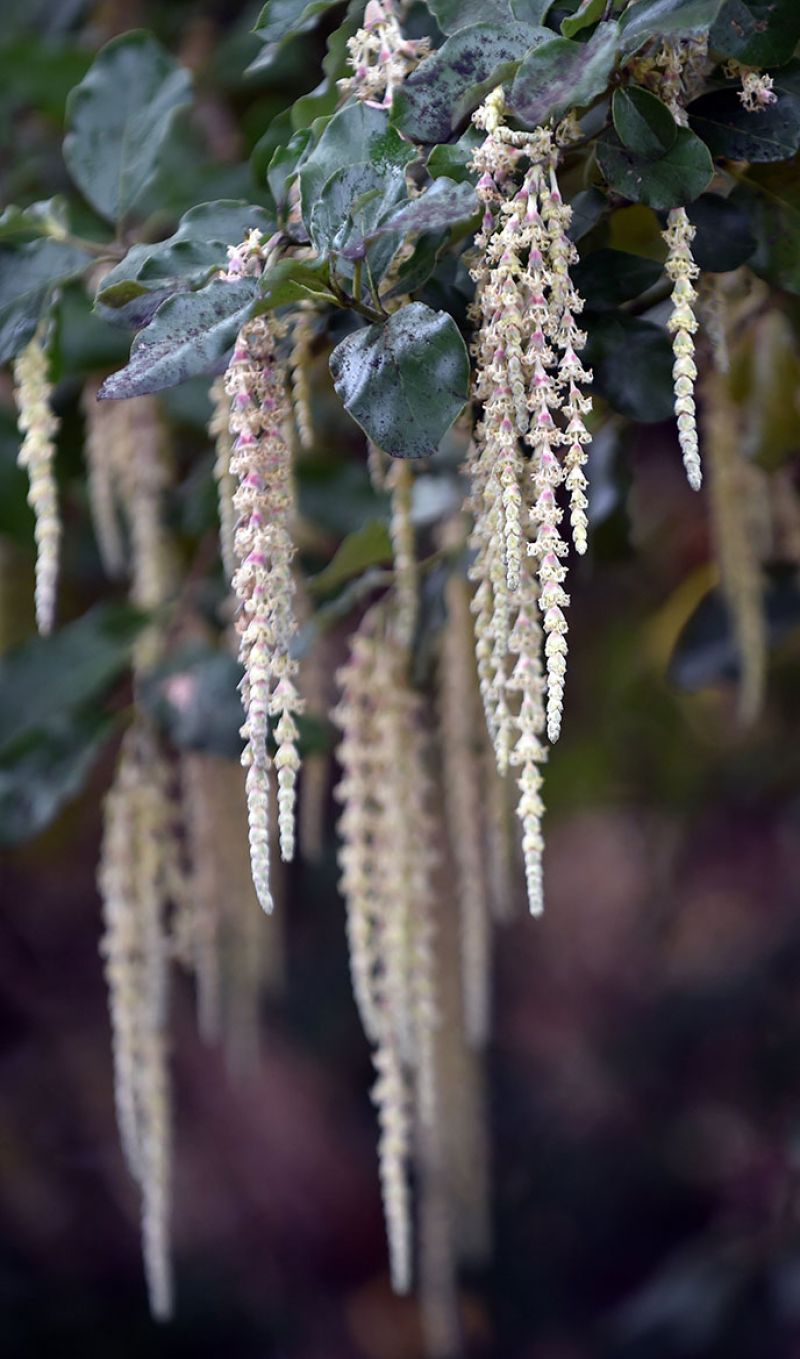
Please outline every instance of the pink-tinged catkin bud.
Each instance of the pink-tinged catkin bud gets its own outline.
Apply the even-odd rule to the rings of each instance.
[[[294,809],[298,767],[296,715],[303,709],[296,687],[297,662],[291,656],[291,644],[296,629],[293,609],[294,585],[291,573],[293,500],[290,447],[285,433],[290,415],[283,365],[278,357],[273,323],[261,317],[247,323],[241,331],[224,381],[230,405],[230,430],[234,441],[229,470],[237,482],[232,505],[237,518],[233,544],[237,565],[232,584],[241,607],[237,622],[244,675],[241,688],[245,717],[243,728],[252,871],[257,894],[265,911],[273,909],[269,880],[269,782],[272,763],[268,753],[269,718],[275,723],[279,837],[282,857],[289,860],[294,854]]]
[[[700,273],[693,259],[691,245],[696,231],[682,206],[670,212],[664,236],[668,249],[666,272],[673,281],[672,301],[673,309],[667,325],[673,337],[675,407],[680,445],[688,481],[693,490],[700,490],[702,475],[694,394],[694,385],[697,374],[694,358],[694,335],[698,325],[693,305],[697,296],[693,283]]]
[[[42,330],[31,339],[14,363],[15,398],[18,410],[18,424],[23,437],[18,456],[18,465],[27,472],[29,482],[28,501],[35,515],[36,564],[35,607],[37,628],[41,634],[51,633],[54,623],[61,528],[54,471],[55,441],[58,429],[58,420],[51,406],[51,385],[48,372],[48,360]]]

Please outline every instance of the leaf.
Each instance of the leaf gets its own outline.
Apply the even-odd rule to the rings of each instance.
[[[148,32],[133,31],[113,40],[101,50],[86,76],[71,93],[67,103],[67,135],[64,142],[64,158],[71,177],[92,206],[109,221],[124,221],[154,176],[162,146],[169,135],[175,113],[190,101],[190,77]]]
[[[76,621],[67,625],[48,637],[33,637],[0,659],[0,752],[4,756],[10,748],[35,733],[49,730],[51,725],[76,710],[96,710],[100,700],[128,665],[133,645],[146,621],[142,615],[127,606],[103,605],[93,609]]]
[[[469,362],[466,346],[451,316],[414,302],[391,315],[385,323],[374,324],[345,338],[332,353],[330,363],[336,389],[346,409],[378,447],[395,457],[423,457],[435,452],[441,439],[467,403],[469,387]]]
[[[736,680],[740,672],[739,650],[729,612],[719,591],[714,589],[704,597],[679,636],[669,667],[669,677],[672,683],[685,690],[693,691],[724,680]],[[764,606],[770,647],[778,645],[785,636],[800,626],[800,594],[794,574],[778,570],[770,573],[764,594]]]
[[[387,171],[378,170],[368,162],[341,167],[328,179],[311,212],[308,228],[312,241],[319,255],[340,254],[349,259],[363,258],[366,252],[365,240],[376,228],[389,207],[407,198],[405,175],[400,168],[393,167]]]
[[[114,720],[92,713],[51,721],[47,731],[19,742],[0,758],[0,844],[11,845],[31,839],[47,827],[66,803],[78,795],[84,786],[114,725]]]
[[[715,156],[757,163],[786,160],[792,157],[800,147],[800,98],[782,93],[774,104],[767,106],[757,113],[750,112],[744,108],[735,90],[721,90],[706,94],[691,104],[688,111],[690,126],[705,142]]]
[[[533,25],[539,25],[555,0],[428,0],[428,7],[433,14],[441,31],[449,35],[465,27],[478,23],[502,23],[514,20]]]
[[[663,274],[663,267],[658,261],[617,250],[603,248],[588,254],[572,270],[573,279],[578,292],[585,300],[587,307],[597,310],[605,310],[617,307],[621,303],[639,296],[657,283]]]
[[[67,206],[63,197],[57,196],[47,200],[36,202],[25,208],[9,205],[0,214],[0,241],[20,237],[30,238],[49,237],[57,239],[64,234],[67,228]]]
[[[726,1],[710,33],[710,47],[718,56],[734,58],[743,64],[761,67],[782,65],[789,62],[800,39],[800,8],[794,0],[732,0]]]
[[[91,257],[81,250],[50,240],[40,240],[23,245],[16,249],[0,248],[0,363],[5,362],[17,355],[31,338],[48,304],[55,287],[80,273],[89,263]]]
[[[437,143],[449,140],[460,128],[490,90],[510,78],[517,68],[525,52],[535,44],[544,43],[551,36],[548,30],[517,23],[496,24],[480,23],[459,30],[409,76],[395,95],[392,113],[393,124],[407,136],[424,143]]]
[[[745,202],[722,198],[719,194],[709,193],[701,196],[687,210],[687,215],[696,228],[696,234],[692,244],[692,255],[702,271],[721,273],[735,270],[750,259],[756,248],[756,240],[752,227],[750,210]]]
[[[586,107],[604,92],[616,61],[618,48],[618,27],[616,23],[600,23],[587,43],[574,42],[566,38],[552,38],[527,54],[518,70],[507,99],[509,109],[527,125],[533,127],[551,117],[559,118],[572,109]]]
[[[672,348],[665,329],[649,321],[616,312],[587,318],[589,336],[586,356],[594,371],[595,385],[617,412],[633,420],[645,423],[669,419],[673,412]]]
[[[336,296],[327,288],[328,268],[324,262],[305,262],[294,259],[283,259],[265,273],[260,282],[260,299],[254,309],[253,315],[281,306],[308,300],[336,303]]]
[[[561,24],[561,32],[564,37],[571,39],[581,30],[601,20],[605,9],[605,0],[582,0],[575,13],[564,18]]]
[[[316,595],[330,593],[371,566],[391,563],[393,556],[391,538],[386,523],[378,520],[371,520],[345,538],[329,564],[308,582],[309,589]]]
[[[645,203],[657,211],[667,211],[673,207],[689,203],[699,196],[708,185],[713,175],[713,165],[709,151],[702,141],[687,128],[679,127],[673,148],[657,160],[638,156],[624,148],[614,132],[606,133],[597,143],[598,164],[610,188],[631,201]]]
[[[202,643],[189,647],[147,675],[140,687],[140,701],[144,709],[177,749],[201,750],[236,759],[240,757],[243,743],[241,735],[242,709],[239,689],[243,668],[231,654],[214,651]]]
[[[133,246],[123,260],[104,277],[96,298],[100,314],[106,319],[136,328],[149,322],[160,304],[174,292],[198,287],[205,283],[212,271],[225,267],[228,246],[238,244],[250,230],[257,229],[267,238],[274,233],[276,222],[263,208],[238,200],[219,200],[198,205],[183,216],[175,233],[164,241]]]
[[[270,0],[264,6],[254,27],[257,36],[267,43],[280,42],[289,37],[305,32],[328,10],[334,7],[341,0]]]
[[[266,176],[268,186],[276,204],[279,217],[284,220],[288,205],[289,191],[305,158],[312,140],[312,134],[310,128],[303,128],[292,135],[286,144],[276,149],[267,167]]]
[[[800,295],[800,167],[796,162],[789,166],[769,165],[747,169],[746,186],[735,193],[734,201],[750,208],[752,229],[756,238],[756,251],[749,261],[750,267],[775,286]]]
[[[177,293],[164,302],[149,325],[134,340],[128,365],[106,379],[99,391],[99,399],[117,399],[153,393],[175,386],[190,377],[211,372],[216,362],[224,356],[233,344],[239,329],[249,315],[258,293],[258,280],[246,278],[233,282],[216,279],[197,292]]]
[[[637,0],[636,4],[629,6],[620,20],[621,49],[626,53],[631,53],[652,39],[671,39],[705,35],[719,14],[722,0]]]
[[[677,125],[668,107],[648,91],[635,86],[615,90],[612,100],[612,115],[614,127],[621,142],[629,150],[648,159],[657,159],[673,148],[677,135]]]
[[[439,230],[467,222],[479,211],[480,205],[473,187],[468,183],[458,183],[443,176],[436,180],[423,194],[392,209],[372,234],[376,235],[391,231],[399,231],[405,236]]]
[[[579,192],[571,202],[572,218],[569,230],[570,237],[574,242],[578,242],[593,229],[608,208],[608,201],[605,195],[597,188],[593,187]]]
[[[301,209],[304,222],[308,226],[313,208],[325,184],[338,169],[368,161],[377,171],[388,172],[396,168],[402,168],[417,157],[418,152],[389,125],[388,112],[370,107],[359,101],[343,108],[327,121],[315,146],[307,155],[299,174]]]
[[[426,165],[428,173],[432,178],[444,176],[458,182],[474,182],[478,176],[467,168],[476,150],[483,142],[483,134],[471,124],[456,141],[435,146],[429,154]]]

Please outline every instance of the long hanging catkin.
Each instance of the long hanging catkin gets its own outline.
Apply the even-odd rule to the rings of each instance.
[[[37,628],[42,635],[51,632],[54,622],[61,529],[54,472],[55,442],[59,422],[51,406],[51,385],[48,373],[48,359],[43,330],[39,328],[14,362],[15,397],[18,409],[18,426],[24,437],[18,453],[18,465],[27,471],[29,482],[28,501],[35,514],[36,567],[35,606]]]
[[[393,1286],[399,1293],[409,1290],[411,1279],[411,1217],[408,1169],[416,1117],[429,1127],[436,1117],[432,927],[432,873],[434,854],[429,811],[431,792],[425,760],[425,741],[420,699],[408,685],[406,649],[397,641],[396,617],[379,604],[365,616],[353,640],[350,655],[339,676],[341,697],[333,716],[343,734],[337,754],[344,774],[336,793],[343,806],[339,823],[341,883],[346,902],[354,988],[365,1030],[374,1047],[377,1078],[373,1092],[380,1124],[379,1157]]]
[[[104,834],[98,878],[103,904],[105,931],[101,948],[105,958],[112,1028],[118,1125],[128,1166],[141,1192],[142,1247],[151,1310],[157,1319],[168,1319],[172,1310],[172,1269],[169,1244],[171,1184],[171,1123],[167,1041],[168,940],[165,921],[172,828],[166,785],[166,772],[151,732],[136,723],[124,737],[113,786],[106,799]]]

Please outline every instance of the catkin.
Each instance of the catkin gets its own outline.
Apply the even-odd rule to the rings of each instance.
[[[15,397],[18,410],[18,425],[23,437],[18,456],[18,465],[27,471],[29,483],[28,502],[35,514],[36,569],[35,608],[37,628],[42,635],[51,633],[54,622],[61,528],[54,471],[55,441],[58,429],[58,420],[51,406],[51,385],[48,373],[48,360],[43,331],[39,329],[14,362]]]
[[[226,580],[231,583],[236,567],[234,544],[236,517],[234,505],[235,480],[231,472],[231,461],[233,446],[230,429],[230,403],[223,378],[216,378],[210,389],[212,413],[208,428],[215,447],[214,476],[217,488],[220,535],[220,551]]]
[[[106,800],[104,830],[98,879],[103,903],[105,929],[101,949],[104,956],[112,1026],[117,1115],[121,1139],[129,1169],[141,1192],[142,1248],[151,1309],[157,1319],[168,1319],[172,1309],[172,1269],[169,1245],[169,1221],[171,1194],[171,1123],[167,1039],[168,944],[165,917],[173,829],[167,792],[167,774],[151,733],[139,724],[129,729],[123,741],[114,782]]]
[[[408,1175],[414,1122],[432,1128],[437,1116],[434,1046],[436,1019],[433,970],[432,872],[435,859],[430,817],[431,789],[425,758],[425,739],[420,700],[408,684],[406,650],[398,644],[393,600],[388,610],[376,605],[364,618],[353,639],[349,659],[338,675],[342,695],[333,716],[343,735],[337,752],[344,775],[336,791],[343,808],[339,819],[341,883],[346,903],[354,990],[367,1036],[376,1048],[375,1061],[378,1077],[373,1092],[380,1125],[379,1155],[393,1287],[400,1292],[408,1291],[411,1277],[411,1226]]]
[[[275,337],[265,317],[247,323],[239,334],[226,378],[226,388],[231,399],[231,428],[235,441],[231,470],[238,481],[233,503],[238,516],[234,546],[238,564],[232,583],[241,608],[237,624],[243,668],[242,696],[246,717],[242,732],[246,742],[244,756],[250,825],[251,862],[257,894],[265,910],[273,909],[269,883],[268,785],[269,777],[268,718],[276,719],[275,728],[279,831],[282,858],[289,860],[294,853],[294,808],[299,757],[297,751],[298,730],[295,719],[302,707],[295,683],[297,664],[289,652],[294,634],[291,521],[293,510],[290,451],[284,432],[288,408],[282,369],[275,351]]]

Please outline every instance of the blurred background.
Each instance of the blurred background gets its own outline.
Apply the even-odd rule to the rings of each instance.
[[[767,594],[771,647],[767,704],[749,731],[737,724],[735,650],[710,563],[708,501],[687,488],[671,423],[619,427],[594,450],[593,546],[573,574],[565,731],[546,769],[546,917],[533,923],[520,903],[494,935],[494,1025],[483,1076],[472,1069],[472,1119],[489,1152],[465,1164],[465,1195],[491,1204],[481,1234],[492,1250],[461,1275],[458,1300],[466,1354],[504,1359],[793,1359],[800,1354],[800,642],[796,556],[779,544]],[[52,820],[52,786],[33,756],[25,776],[0,769],[0,896],[0,1301],[4,1355],[224,1356],[252,1359],[417,1359],[425,1348],[419,1302],[390,1294],[377,1174],[371,1062],[352,1001],[335,859],[334,804],[328,799],[320,858],[290,867],[276,918],[254,917],[244,949],[259,957],[264,984],[247,1060],[232,1063],[198,1036],[189,981],[179,978],[174,991],[176,1321],[159,1327],[148,1318],[139,1251],[138,1205],[118,1148],[96,882],[102,799],[114,766],[115,743],[106,746]],[[258,177],[247,161],[272,119],[318,80],[326,27],[285,45],[271,65],[244,76],[261,45],[248,33],[259,8],[229,3],[4,2],[0,26],[0,134],[3,202],[50,196],[66,185],[60,150],[65,97],[103,41],[130,27],[148,26],[195,71],[198,93],[180,152],[153,198],[170,221],[199,200],[235,195],[258,203]],[[62,431],[58,457],[66,524],[62,619],[76,618],[108,595],[86,511],[79,395],[83,375],[120,365],[129,339],[92,319],[83,293],[66,289],[59,311],[56,363]],[[344,534],[373,519],[380,508],[366,476],[358,439],[330,396],[322,358],[318,374],[319,446],[300,468],[300,508],[309,527],[306,560],[319,568]],[[0,649],[20,643],[32,632],[32,534],[8,384],[0,414]],[[205,392],[191,383],[164,398],[176,436],[170,525],[189,568],[215,534]],[[786,325],[781,390],[764,393],[757,459],[779,454],[782,500],[793,506],[799,434],[794,339]],[[200,570],[188,598],[189,622],[220,602],[222,577]],[[345,629],[328,635],[330,668],[343,654]],[[451,904],[442,890],[440,948],[447,945]],[[45,686],[53,677],[33,668],[28,682]],[[129,702],[121,679],[110,706]]]

